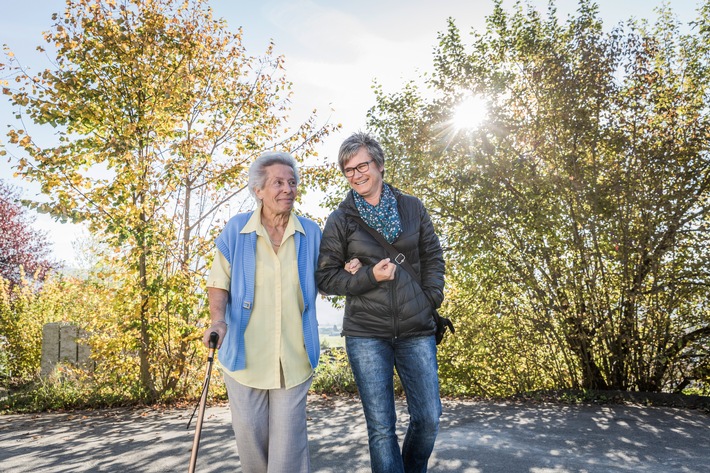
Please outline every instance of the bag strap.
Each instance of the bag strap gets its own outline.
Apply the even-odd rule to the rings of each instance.
[[[397,250],[394,246],[387,241],[381,234],[371,227],[367,225],[361,217],[356,215],[351,215],[351,218],[356,221],[359,225],[378,241],[389,254],[391,259],[394,261],[407,271],[421,287],[421,281],[419,276],[411,265],[406,259],[405,255]]]
[[[382,245],[385,250],[389,253],[391,258],[411,275],[418,284],[421,290],[423,290],[419,276],[411,265],[406,259],[405,255],[397,250],[393,245],[386,241],[382,235],[371,227],[367,225],[361,217],[356,215],[349,215],[354,220],[377,241]],[[441,342],[444,333],[447,327],[455,334],[455,330],[453,324],[448,318],[441,317],[436,309],[433,309],[432,314],[437,327],[437,345]]]

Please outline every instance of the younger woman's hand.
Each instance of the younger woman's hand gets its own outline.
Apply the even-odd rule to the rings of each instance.
[[[397,265],[389,260],[391,258],[385,258],[376,264],[373,268],[373,273],[375,280],[379,282],[391,280],[394,280],[394,277]]]

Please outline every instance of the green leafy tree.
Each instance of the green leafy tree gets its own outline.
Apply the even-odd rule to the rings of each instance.
[[[446,245],[450,272],[447,310],[458,323],[457,341],[442,346],[442,379],[455,391],[478,384],[476,391],[497,394],[551,387],[659,391],[680,391],[689,386],[708,387],[710,324],[707,302],[709,285],[708,202],[710,181],[709,134],[710,5],[704,4],[689,33],[683,33],[668,6],[659,11],[657,23],[630,22],[605,32],[594,3],[582,0],[576,14],[561,24],[552,3],[546,16],[520,3],[508,13],[498,1],[483,33],[474,32],[470,45],[465,44],[453,20],[440,36],[426,93],[410,82],[399,93],[387,94],[377,86],[377,105],[370,110],[370,127],[381,137],[388,155],[388,180],[421,196],[433,213]],[[452,120],[456,105],[472,94],[480,96],[487,104],[488,118],[478,129],[458,128]]]
[[[90,230],[107,246],[106,261],[121,275],[117,296],[130,323],[126,329],[134,332],[139,359],[141,384],[147,399],[180,390],[199,347],[199,323],[205,316],[202,281],[213,228],[221,205],[235,200],[246,186],[245,169],[262,150],[274,148],[289,150],[301,160],[313,155],[313,146],[334,127],[317,125],[314,115],[292,130],[287,123],[291,85],[284,77],[284,59],[274,55],[272,44],[261,58],[248,55],[241,43],[241,30],[232,34],[223,20],[214,19],[206,0],[127,0],[121,1],[67,0],[64,14],[54,14],[54,26],[44,37],[55,56],[54,66],[35,75],[26,72],[7,49],[8,62],[2,66],[3,76],[12,78],[3,90],[22,121],[8,132],[8,141],[21,149],[14,165],[20,176],[40,183],[47,200],[33,206],[60,219],[88,222]],[[55,128],[56,139],[48,145],[41,144],[22,123]]]

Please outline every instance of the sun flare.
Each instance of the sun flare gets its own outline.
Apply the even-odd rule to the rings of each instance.
[[[487,109],[486,104],[481,96],[476,95],[467,98],[456,107],[454,112],[453,123],[457,130],[469,128],[476,128],[484,121],[487,115]]]

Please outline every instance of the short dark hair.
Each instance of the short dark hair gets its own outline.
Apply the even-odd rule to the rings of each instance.
[[[383,151],[378,141],[369,134],[362,132],[355,132],[341,144],[338,156],[338,164],[342,173],[346,164],[361,148],[365,147],[369,155],[375,162],[378,168],[384,168],[385,160]]]

